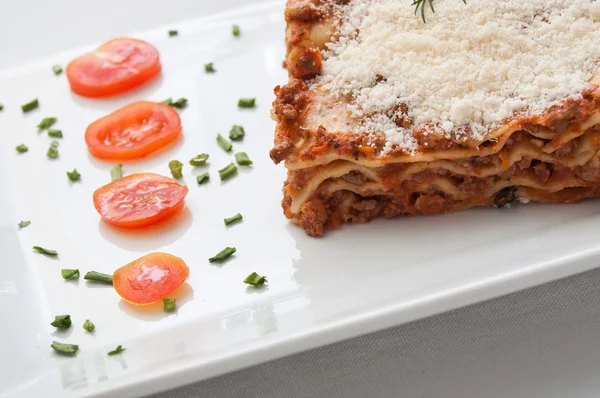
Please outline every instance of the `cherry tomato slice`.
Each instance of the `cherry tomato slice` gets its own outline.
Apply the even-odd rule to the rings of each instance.
[[[109,160],[130,160],[146,156],[163,148],[178,139],[181,135],[181,121],[177,112],[171,107],[164,104],[146,101],[139,101],[125,106],[112,113],[97,120],[88,126],[85,135],[86,144],[90,153],[97,158]]]
[[[97,189],[93,195],[94,206],[104,221],[116,226],[124,228],[139,228],[154,224],[173,215],[182,209],[184,204],[184,199],[188,192],[188,188],[179,184],[172,179],[152,173],[138,173],[121,178]]]
[[[66,74],[72,92],[85,97],[105,97],[119,94],[143,85],[158,75],[162,71],[158,51],[150,44],[141,40],[129,38],[117,38],[103,44],[94,51],[76,58],[67,65]]]
[[[113,275],[113,286],[117,293],[127,302],[141,305],[154,303],[166,297],[182,284],[189,276],[189,268],[181,258],[166,253],[155,252],[146,255],[116,270]]]

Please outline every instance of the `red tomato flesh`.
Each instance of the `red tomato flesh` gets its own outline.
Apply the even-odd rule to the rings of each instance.
[[[66,75],[72,91],[77,94],[86,97],[105,97],[119,94],[140,86],[150,81],[160,73],[161,69],[159,54],[155,47],[145,41],[129,38],[116,38],[101,45],[97,50],[79,57],[69,63],[66,70]]]
[[[188,188],[179,184],[172,179],[152,173],[138,173],[121,178],[97,189],[93,195],[94,206],[104,221],[121,228],[141,228],[158,222],[172,216],[183,208],[184,199],[188,192]]]
[[[144,256],[116,270],[113,275],[113,286],[117,293],[127,302],[140,305],[150,304],[158,301],[166,297],[182,284],[189,276],[189,268],[181,258],[165,253],[155,252]]]
[[[131,160],[146,156],[163,148],[178,139],[181,135],[181,121],[177,112],[171,107],[164,104],[146,101],[139,101],[125,106],[114,112],[95,121],[86,128],[85,138],[88,150],[94,157],[109,160]]]

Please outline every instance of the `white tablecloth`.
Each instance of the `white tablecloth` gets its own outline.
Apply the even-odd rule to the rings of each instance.
[[[195,397],[227,398],[251,397],[272,398],[279,397],[376,398],[493,398],[500,397],[523,398],[578,398],[600,396],[600,270],[593,270],[576,276],[440,315],[288,357],[157,395],[151,398],[190,398]]]

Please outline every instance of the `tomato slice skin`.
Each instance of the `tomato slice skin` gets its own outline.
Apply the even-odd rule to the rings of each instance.
[[[150,81],[160,73],[161,69],[160,58],[157,49],[147,42],[138,39],[128,38],[116,38],[103,44],[94,51],[80,56],[69,63],[66,69],[66,74],[71,90],[81,96],[95,98],[113,96],[136,88]]]
[[[137,101],[121,108],[91,123],[86,130],[85,137],[88,150],[94,157],[106,160],[129,160],[141,158],[160,150],[177,140],[181,135],[182,130],[180,117],[176,110],[165,104],[147,101]]]
[[[173,179],[152,173],[137,173],[119,179],[97,189],[93,195],[94,206],[105,222],[121,228],[142,228],[156,223],[170,217],[180,211],[184,205],[184,199],[188,191],[187,186],[180,185]]]
[[[151,304],[165,298],[189,278],[189,268],[181,258],[166,253],[154,252],[141,257],[126,265],[116,270],[113,274],[113,286],[117,293],[127,302],[138,305],[142,305]]]

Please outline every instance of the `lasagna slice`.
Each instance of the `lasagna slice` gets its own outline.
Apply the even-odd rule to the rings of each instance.
[[[288,172],[282,203],[286,217],[300,224],[308,235],[318,236],[345,223],[364,223],[376,217],[441,213],[481,206],[507,206],[514,200],[571,203],[600,195],[600,79],[595,75],[600,57],[600,0],[468,0],[435,0],[435,14],[428,7],[425,23],[409,0],[288,0],[285,12],[288,84],[276,87],[272,115],[276,121],[275,144],[270,154],[275,163],[284,162]]]

